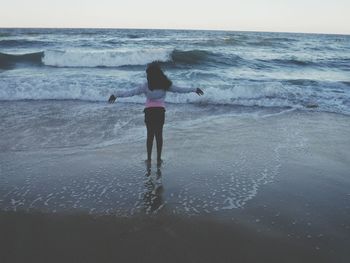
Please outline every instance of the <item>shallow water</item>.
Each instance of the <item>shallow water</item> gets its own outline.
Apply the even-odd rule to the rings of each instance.
[[[41,103],[37,105],[37,110],[32,112],[25,111],[26,102],[12,103],[8,114],[13,113],[5,120],[14,122],[16,116],[24,120],[15,122],[19,126],[2,134],[1,183],[0,206],[6,210],[19,210],[72,211],[79,210],[95,213],[128,215],[140,212],[152,213],[160,210],[176,214],[213,214],[243,207],[258,194],[261,187],[285,175],[280,171],[290,160],[310,154],[319,156],[318,147],[325,147],[328,138],[329,149],[335,148],[326,155],[330,158],[349,159],[348,151],[350,144],[346,135],[350,129],[348,117],[339,115],[299,112],[282,112],[278,115],[260,111],[243,114],[237,108],[230,113],[210,115],[200,109],[190,109],[194,114],[178,116],[177,106],[168,107],[167,116],[168,120],[164,130],[164,164],[158,170],[155,163],[150,167],[145,166],[145,131],[142,112],[134,115],[134,119],[116,127],[118,116],[110,113],[115,107],[96,104],[89,105],[75,104],[71,102]],[[84,116],[91,116],[81,120],[74,118],[62,121],[67,113],[83,109],[89,111]],[[26,121],[31,122],[32,126],[23,131],[21,125],[26,126]],[[123,107],[121,115],[131,113]],[[15,114],[19,109],[27,113]],[[46,113],[56,118],[45,118]],[[335,173],[341,168],[333,167]],[[309,122],[317,116],[317,121]],[[297,167],[303,164],[298,161]]]
[[[350,141],[349,102],[349,36],[239,32],[130,30],[0,29],[0,210],[13,211],[42,211],[52,213],[85,213],[122,216],[153,214],[159,215],[203,216],[217,220],[228,219],[247,226],[255,231],[281,237],[282,242],[293,240],[293,244],[309,243],[310,253],[319,255],[320,250],[340,262],[348,262],[347,251],[350,227],[349,186]],[[154,59],[163,60],[162,65],[175,84],[186,87],[199,85],[205,92],[205,96],[168,94],[163,155],[164,162],[159,169],[154,162],[150,168],[144,163],[146,131],[143,120],[143,97],[118,99],[116,104],[108,105],[105,101],[114,90],[132,88],[145,80],[144,67]]]

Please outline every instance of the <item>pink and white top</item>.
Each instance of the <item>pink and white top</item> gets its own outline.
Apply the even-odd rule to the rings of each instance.
[[[146,99],[145,108],[157,107],[161,107],[165,108],[165,103],[164,99],[160,99],[156,100],[148,99],[148,98]]]
[[[173,85],[166,91],[162,89],[158,89],[150,90],[147,83],[146,83],[134,89],[124,91],[120,91],[116,92],[116,96],[119,97],[130,97],[136,95],[145,94],[146,98],[145,108],[156,107],[161,107],[165,108],[165,101],[166,93],[167,91],[171,92],[180,93],[187,93],[196,92],[196,88],[184,88],[178,87]]]

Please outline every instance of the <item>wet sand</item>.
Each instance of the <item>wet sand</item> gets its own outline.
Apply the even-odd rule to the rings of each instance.
[[[269,117],[235,116],[212,117],[204,120],[191,120],[178,125],[170,121],[165,130],[164,165],[159,169],[153,164],[150,170],[144,163],[144,137],[132,143],[122,143],[85,149],[47,149],[32,151],[9,151],[1,153],[0,219],[1,235],[1,262],[71,262],[108,262],[112,261],[141,262],[348,262],[350,257],[348,252],[350,232],[350,150],[350,118],[344,115],[313,112],[291,112]]]
[[[0,213],[1,231],[0,243],[1,247],[0,262],[143,262],[283,262],[330,262],[324,253],[310,249],[309,245],[303,241],[296,243],[280,237],[258,233],[254,230],[236,223],[220,223],[214,220],[199,218],[183,218],[174,216],[138,217],[121,218],[110,216],[95,217],[86,215],[72,215],[24,214],[20,212]]]

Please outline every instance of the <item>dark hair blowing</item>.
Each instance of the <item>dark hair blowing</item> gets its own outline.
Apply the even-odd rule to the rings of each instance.
[[[159,62],[156,61],[149,64],[148,65],[146,71],[147,75],[148,87],[151,90],[159,89],[168,90],[172,84],[172,82],[164,73],[160,67]]]

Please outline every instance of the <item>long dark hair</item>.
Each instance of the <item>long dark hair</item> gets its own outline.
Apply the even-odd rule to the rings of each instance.
[[[146,71],[147,75],[148,87],[151,90],[159,89],[168,90],[172,84],[172,82],[164,73],[160,67],[159,62],[156,61],[149,64],[148,65]]]

